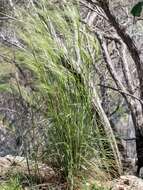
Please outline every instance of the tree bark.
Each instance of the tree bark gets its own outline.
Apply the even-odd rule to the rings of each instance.
[[[137,161],[136,166],[137,164],[137,168],[136,175],[139,176],[140,174],[140,170],[143,166],[143,136],[140,129],[143,125],[143,117],[142,110],[141,106],[139,102],[133,102],[135,103],[130,103],[132,104],[130,109],[131,111],[132,118],[134,125],[135,129],[136,145]]]

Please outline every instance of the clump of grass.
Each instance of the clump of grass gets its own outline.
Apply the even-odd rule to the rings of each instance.
[[[111,189],[101,186],[94,184],[93,186],[89,187],[84,187],[83,190],[111,190]]]
[[[108,138],[105,134],[99,114],[93,109],[91,102],[91,92],[89,92],[87,83],[86,82],[91,76],[92,68],[94,61],[93,57],[97,57],[98,46],[95,37],[90,33],[82,22],[80,22],[80,15],[78,11],[78,3],[73,4],[67,0],[66,3],[53,5],[49,1],[41,0],[39,3],[32,7],[30,11],[21,10],[18,14],[20,20],[17,25],[17,31],[24,45],[25,45],[23,49],[15,52],[15,58],[20,67],[29,69],[33,78],[33,88],[28,91],[24,86],[18,86],[18,90],[20,90],[22,95],[31,106],[38,108],[42,108],[41,112],[42,112],[44,119],[48,122],[46,133],[48,140],[48,144],[44,145],[44,152],[42,158],[46,162],[50,163],[56,167],[65,179],[69,180],[71,189],[74,187],[74,177],[83,174],[83,170],[88,175],[100,176],[104,177],[105,172],[107,178],[110,177],[110,172],[116,170],[113,155]]]
[[[88,182],[85,180],[82,184],[81,189],[84,190],[111,190],[111,189],[108,184],[108,188],[106,185],[99,184],[99,180],[98,182],[94,180],[94,181],[91,182],[93,183]]]
[[[21,186],[18,178],[12,178],[8,181],[0,184],[0,190],[22,190],[22,186]]]

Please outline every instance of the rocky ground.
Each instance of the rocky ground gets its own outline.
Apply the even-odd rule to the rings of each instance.
[[[8,175],[12,174],[12,175],[17,173],[26,175],[27,176],[31,175],[32,176],[36,176],[37,180],[39,177],[39,183],[36,184],[31,187],[26,181],[23,181],[22,184],[23,190],[49,190],[51,187],[58,190],[67,189],[67,184],[65,183],[60,183],[53,169],[48,166],[44,164],[38,163],[38,172],[39,173],[35,172],[35,166],[33,161],[29,161],[29,169],[27,166],[26,158],[18,156],[16,157],[9,155],[4,157],[0,157],[0,184],[4,182],[7,177],[7,173]],[[132,175],[124,175],[119,178],[112,181],[110,181],[104,184],[105,185],[105,189],[116,190],[143,190],[143,181],[142,179]],[[97,183],[100,184],[100,182]]]
[[[125,175],[127,176],[122,176],[118,179],[112,182],[111,187],[112,190],[143,190],[143,180],[135,176],[129,175]]]

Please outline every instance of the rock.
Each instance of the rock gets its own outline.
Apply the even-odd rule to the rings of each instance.
[[[143,180],[135,176],[131,175],[125,175],[127,176],[122,176],[118,179],[112,182],[111,189],[114,190],[143,190]]]
[[[14,154],[12,155],[16,154],[17,150],[16,143],[16,137],[12,132],[12,131],[1,124],[0,125],[0,156],[4,156],[8,154]]]
[[[36,177],[38,180],[46,182],[53,181],[54,178],[55,180],[55,173],[53,169],[45,164],[39,163],[35,163],[34,161],[30,160],[28,160],[28,165],[26,158],[18,156],[15,157],[10,155],[8,155],[4,157],[0,157],[0,176],[6,176],[8,174],[18,174],[16,173],[27,175],[25,176]]]

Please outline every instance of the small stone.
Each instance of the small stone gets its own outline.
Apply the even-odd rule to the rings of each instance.
[[[125,179],[124,181],[124,185],[125,184],[129,186],[130,184],[129,179]]]
[[[122,186],[119,186],[118,190],[126,190],[126,188]]]

